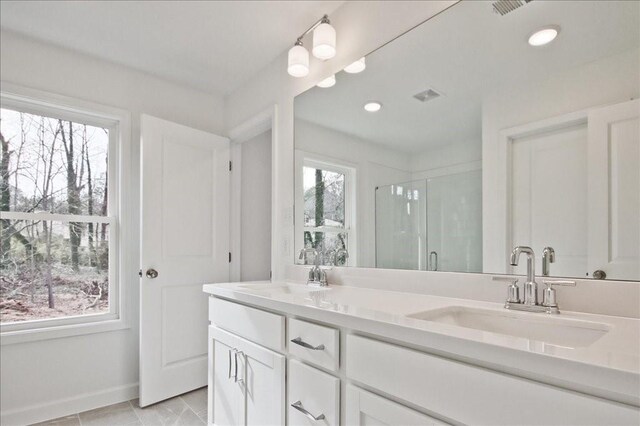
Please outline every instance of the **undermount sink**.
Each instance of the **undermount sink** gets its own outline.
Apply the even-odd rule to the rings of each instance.
[[[450,325],[533,340],[565,347],[577,348],[589,346],[606,334],[609,330],[609,326],[603,323],[548,316],[544,314],[522,314],[513,312],[455,306],[426,311],[408,315],[406,317]]]

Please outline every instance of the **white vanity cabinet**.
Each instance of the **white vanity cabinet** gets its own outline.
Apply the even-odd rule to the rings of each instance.
[[[640,425],[640,411],[638,407],[562,388],[430,353],[426,350],[407,347],[392,336],[385,337],[369,332],[364,336],[327,316],[322,323],[295,315],[283,308],[281,313],[265,310],[214,297],[210,300],[209,356],[209,425],[320,425],[333,426],[478,424],[497,425]]]
[[[208,423],[218,425],[283,425],[285,421],[285,356],[211,325],[209,331],[209,408]]]
[[[447,424],[431,417],[372,393],[351,385],[347,385],[346,408],[346,421],[347,425],[390,425],[421,425],[438,426]]]

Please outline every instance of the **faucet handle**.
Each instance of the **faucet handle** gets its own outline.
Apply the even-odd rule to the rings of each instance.
[[[521,303],[519,295],[519,288],[517,285],[519,278],[515,277],[511,277],[505,276],[506,277],[499,276],[495,276],[491,279],[494,281],[502,281],[512,283],[508,287],[508,293],[506,303]]]
[[[514,284],[518,283],[519,277],[511,276],[493,276],[492,279],[494,281],[510,282]]]
[[[557,308],[556,291],[551,287],[556,285],[565,286],[576,286],[576,282],[572,280],[543,280],[543,284],[547,286],[543,292],[543,299],[542,306],[548,307]]]
[[[542,282],[549,288],[554,285],[567,286],[576,286],[576,281],[570,280],[543,280]]]

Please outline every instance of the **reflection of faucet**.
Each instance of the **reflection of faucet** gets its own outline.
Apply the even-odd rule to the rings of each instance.
[[[317,250],[312,248],[305,248],[300,251],[299,259],[304,259],[306,265],[306,257],[307,253],[312,253],[314,256],[314,261],[315,265],[309,271],[307,285],[321,286],[322,287],[327,286],[326,272],[320,268],[320,258],[319,254]]]
[[[344,248],[340,248],[335,251],[334,258],[334,265],[339,266],[345,266],[349,257],[349,255],[348,251]],[[340,260],[341,258],[345,260],[341,261]]]
[[[527,254],[527,279],[523,286],[524,299],[523,303],[527,305],[538,305],[537,294],[537,284],[535,281],[535,256],[534,252],[530,247],[522,246],[517,246],[512,252],[510,259],[510,264],[513,266],[517,266],[521,252]]]
[[[555,263],[555,250],[551,247],[548,246],[543,249],[542,266],[542,276],[549,276],[550,272],[550,263]]]

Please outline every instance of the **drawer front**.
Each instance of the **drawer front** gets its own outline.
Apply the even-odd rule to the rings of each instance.
[[[418,351],[350,334],[347,338],[346,371],[347,377],[419,406],[460,423],[471,424],[511,425],[515,424],[564,425],[588,424],[593,425],[637,425],[640,413],[637,408],[574,392],[431,355]]]
[[[340,400],[340,383],[339,379],[321,371],[295,360],[289,360],[288,387],[288,425],[296,426],[301,425],[315,425],[320,424],[330,426],[339,426],[340,412],[339,408]]]
[[[346,422],[347,426],[361,426],[373,424],[380,425],[442,426],[447,424],[431,417],[392,401],[367,391],[363,390],[351,385],[347,385],[346,410]]]
[[[339,330],[295,319],[289,319],[288,326],[288,345],[289,353],[309,362],[332,371],[337,371],[339,367]]]
[[[237,335],[276,351],[283,352],[285,345],[285,318],[286,317],[213,297],[209,301],[209,319],[216,326],[220,328],[231,332]]]

